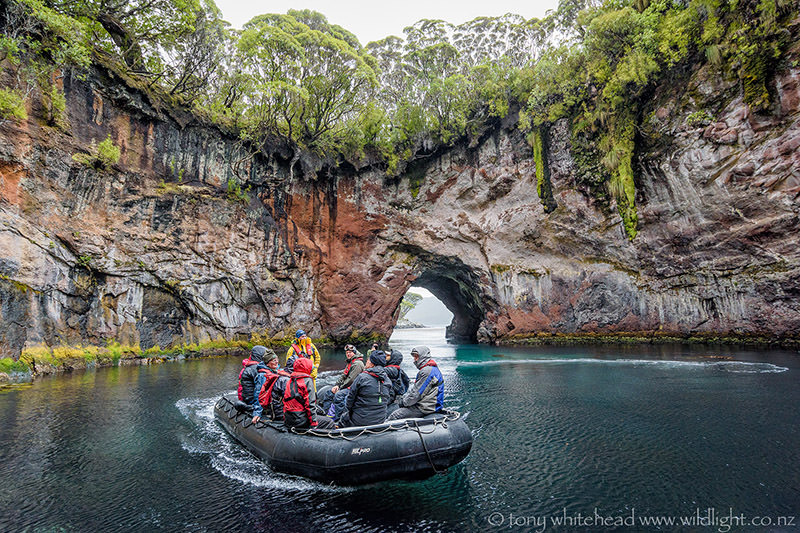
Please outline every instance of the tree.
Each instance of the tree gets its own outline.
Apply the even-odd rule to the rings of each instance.
[[[290,10],[286,15],[260,15],[246,24],[237,44],[237,58],[248,87],[244,117],[245,135],[257,142],[264,142],[264,132],[275,132],[288,143],[307,147],[322,153],[331,152],[347,142],[348,122],[359,119],[367,104],[376,82],[375,61],[359,44],[355,37],[338,26],[329,24],[323,15],[315,12]]]
[[[407,292],[404,296],[401,302],[400,307],[400,314],[398,320],[403,320],[409,312],[415,308],[418,303],[422,301],[423,297],[416,293],[411,292]]]

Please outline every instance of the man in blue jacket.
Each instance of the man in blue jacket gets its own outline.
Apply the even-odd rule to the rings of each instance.
[[[444,394],[444,379],[436,363],[430,356],[430,349],[426,346],[419,346],[412,349],[411,354],[418,371],[415,382],[401,399],[399,403],[400,407],[388,417],[387,421],[400,419],[421,417],[439,411],[443,408]]]

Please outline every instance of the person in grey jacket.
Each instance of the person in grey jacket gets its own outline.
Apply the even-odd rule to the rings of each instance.
[[[345,389],[350,387],[360,373],[364,370],[365,366],[362,360],[362,354],[352,345],[345,345],[345,351],[346,359],[348,364],[332,389],[332,391],[335,395],[340,389]]]
[[[383,423],[386,418],[387,409],[393,384],[387,375],[384,367],[386,359],[383,351],[374,351],[370,356],[364,371],[360,373],[351,386],[346,399],[346,405],[338,426],[342,427],[375,425]]]
[[[444,401],[444,379],[436,363],[430,356],[430,349],[426,346],[417,346],[412,349],[411,354],[418,371],[414,384],[399,401],[400,408],[391,414],[387,420],[421,417],[442,410]]]
[[[363,355],[356,349],[354,345],[349,344],[345,346],[345,352],[347,363],[346,367],[334,386],[329,388],[324,386],[319,392],[320,404],[325,412],[337,422],[341,416],[346,399],[350,387],[360,373],[364,370],[365,366],[362,359]]]

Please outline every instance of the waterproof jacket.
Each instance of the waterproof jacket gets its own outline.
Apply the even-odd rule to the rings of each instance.
[[[342,374],[337,381],[336,384],[340,389],[344,389],[350,387],[360,373],[364,370],[365,366],[360,354],[357,353],[348,363]]]
[[[312,365],[311,359],[299,358],[294,364],[294,368],[284,390],[284,425],[297,428],[316,427],[317,423],[314,419],[313,412],[316,402],[316,398],[313,381],[310,376]]]
[[[266,377],[263,372],[269,368],[262,362],[251,360],[249,357],[242,361],[243,368],[240,372],[239,377],[239,397],[241,401],[253,407],[253,416],[261,416],[262,412],[262,407],[258,400],[258,394],[255,392],[261,390],[264,384]]]
[[[296,339],[292,344],[287,351],[286,358],[287,366],[290,359],[293,355],[296,359],[301,357],[308,358],[312,361],[312,369],[309,373],[311,378],[315,379],[317,375],[317,371],[320,363],[320,354],[312,342],[307,337],[304,342],[300,343]]]
[[[425,415],[441,410],[444,402],[444,379],[434,360],[430,356],[430,350],[426,347],[415,347],[419,357],[414,363],[418,370],[414,383],[401,400],[401,406],[406,407],[417,406]]]
[[[400,367],[403,360],[403,356],[401,352],[397,350],[392,350],[390,358],[386,366],[386,372],[393,385],[390,397],[390,403],[407,392],[410,382],[408,375]]]
[[[283,392],[286,383],[289,379],[290,373],[284,371],[279,369],[274,371],[267,366],[266,371],[259,371],[265,374],[265,380],[259,393],[259,403],[261,404],[264,414],[273,420],[283,420]]]
[[[291,371],[280,370],[279,375],[272,389],[270,406],[267,412],[273,420],[281,421],[284,420],[284,397],[286,386],[290,382]]]
[[[379,365],[366,369],[358,376],[350,387],[340,425],[344,427],[351,426],[363,426],[383,423],[386,418],[392,384],[388,377],[384,368]]]

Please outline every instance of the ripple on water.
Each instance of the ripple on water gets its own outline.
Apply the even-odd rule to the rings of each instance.
[[[182,448],[190,453],[208,456],[213,467],[225,477],[256,487],[297,492],[311,491],[315,492],[342,493],[351,492],[352,488],[331,486],[317,482],[274,472],[265,464],[232,438],[215,420],[213,410],[218,396],[208,398],[185,398],[177,401],[175,405],[185,417],[194,424],[194,429],[180,440]]]
[[[578,358],[540,358],[538,359],[498,359],[486,361],[464,361],[456,363],[458,367],[479,367],[521,364],[545,365],[550,364],[589,364],[638,366],[671,368],[706,369],[734,373],[784,373],[788,368],[769,363],[732,361],[695,361],[661,360],[613,359]]]

